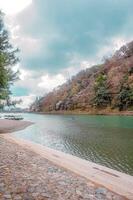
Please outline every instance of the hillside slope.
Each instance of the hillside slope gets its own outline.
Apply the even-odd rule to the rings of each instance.
[[[75,76],[70,80],[46,95],[39,100],[33,103],[30,109],[32,111],[48,112],[55,111],[82,111],[91,112],[101,110],[120,110],[118,111],[127,110],[133,110],[133,41],[122,47],[121,46],[120,50],[116,51],[114,55],[106,60],[103,64],[92,67],[82,71]]]

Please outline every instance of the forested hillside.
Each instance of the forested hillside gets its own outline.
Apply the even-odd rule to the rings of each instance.
[[[120,50],[116,51],[114,55],[106,60],[103,64],[92,67],[82,71],[72,78],[67,82],[32,104],[31,111],[49,112],[54,111],[84,111],[88,112],[102,110],[120,110],[118,111],[127,110],[133,110],[133,41],[122,47],[121,46]]]

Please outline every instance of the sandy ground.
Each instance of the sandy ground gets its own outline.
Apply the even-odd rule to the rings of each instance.
[[[8,133],[23,129],[33,124],[33,123],[26,121],[20,121],[12,120],[0,119],[0,133]]]

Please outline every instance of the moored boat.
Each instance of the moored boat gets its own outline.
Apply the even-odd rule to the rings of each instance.
[[[17,114],[17,116],[13,115],[5,115],[4,118],[10,120],[23,120],[23,117],[22,116],[18,116]]]

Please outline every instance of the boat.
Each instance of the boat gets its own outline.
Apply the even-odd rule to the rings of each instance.
[[[12,115],[5,115],[4,118],[10,120],[22,120],[25,119],[21,116],[19,116],[17,115],[18,116]]]

